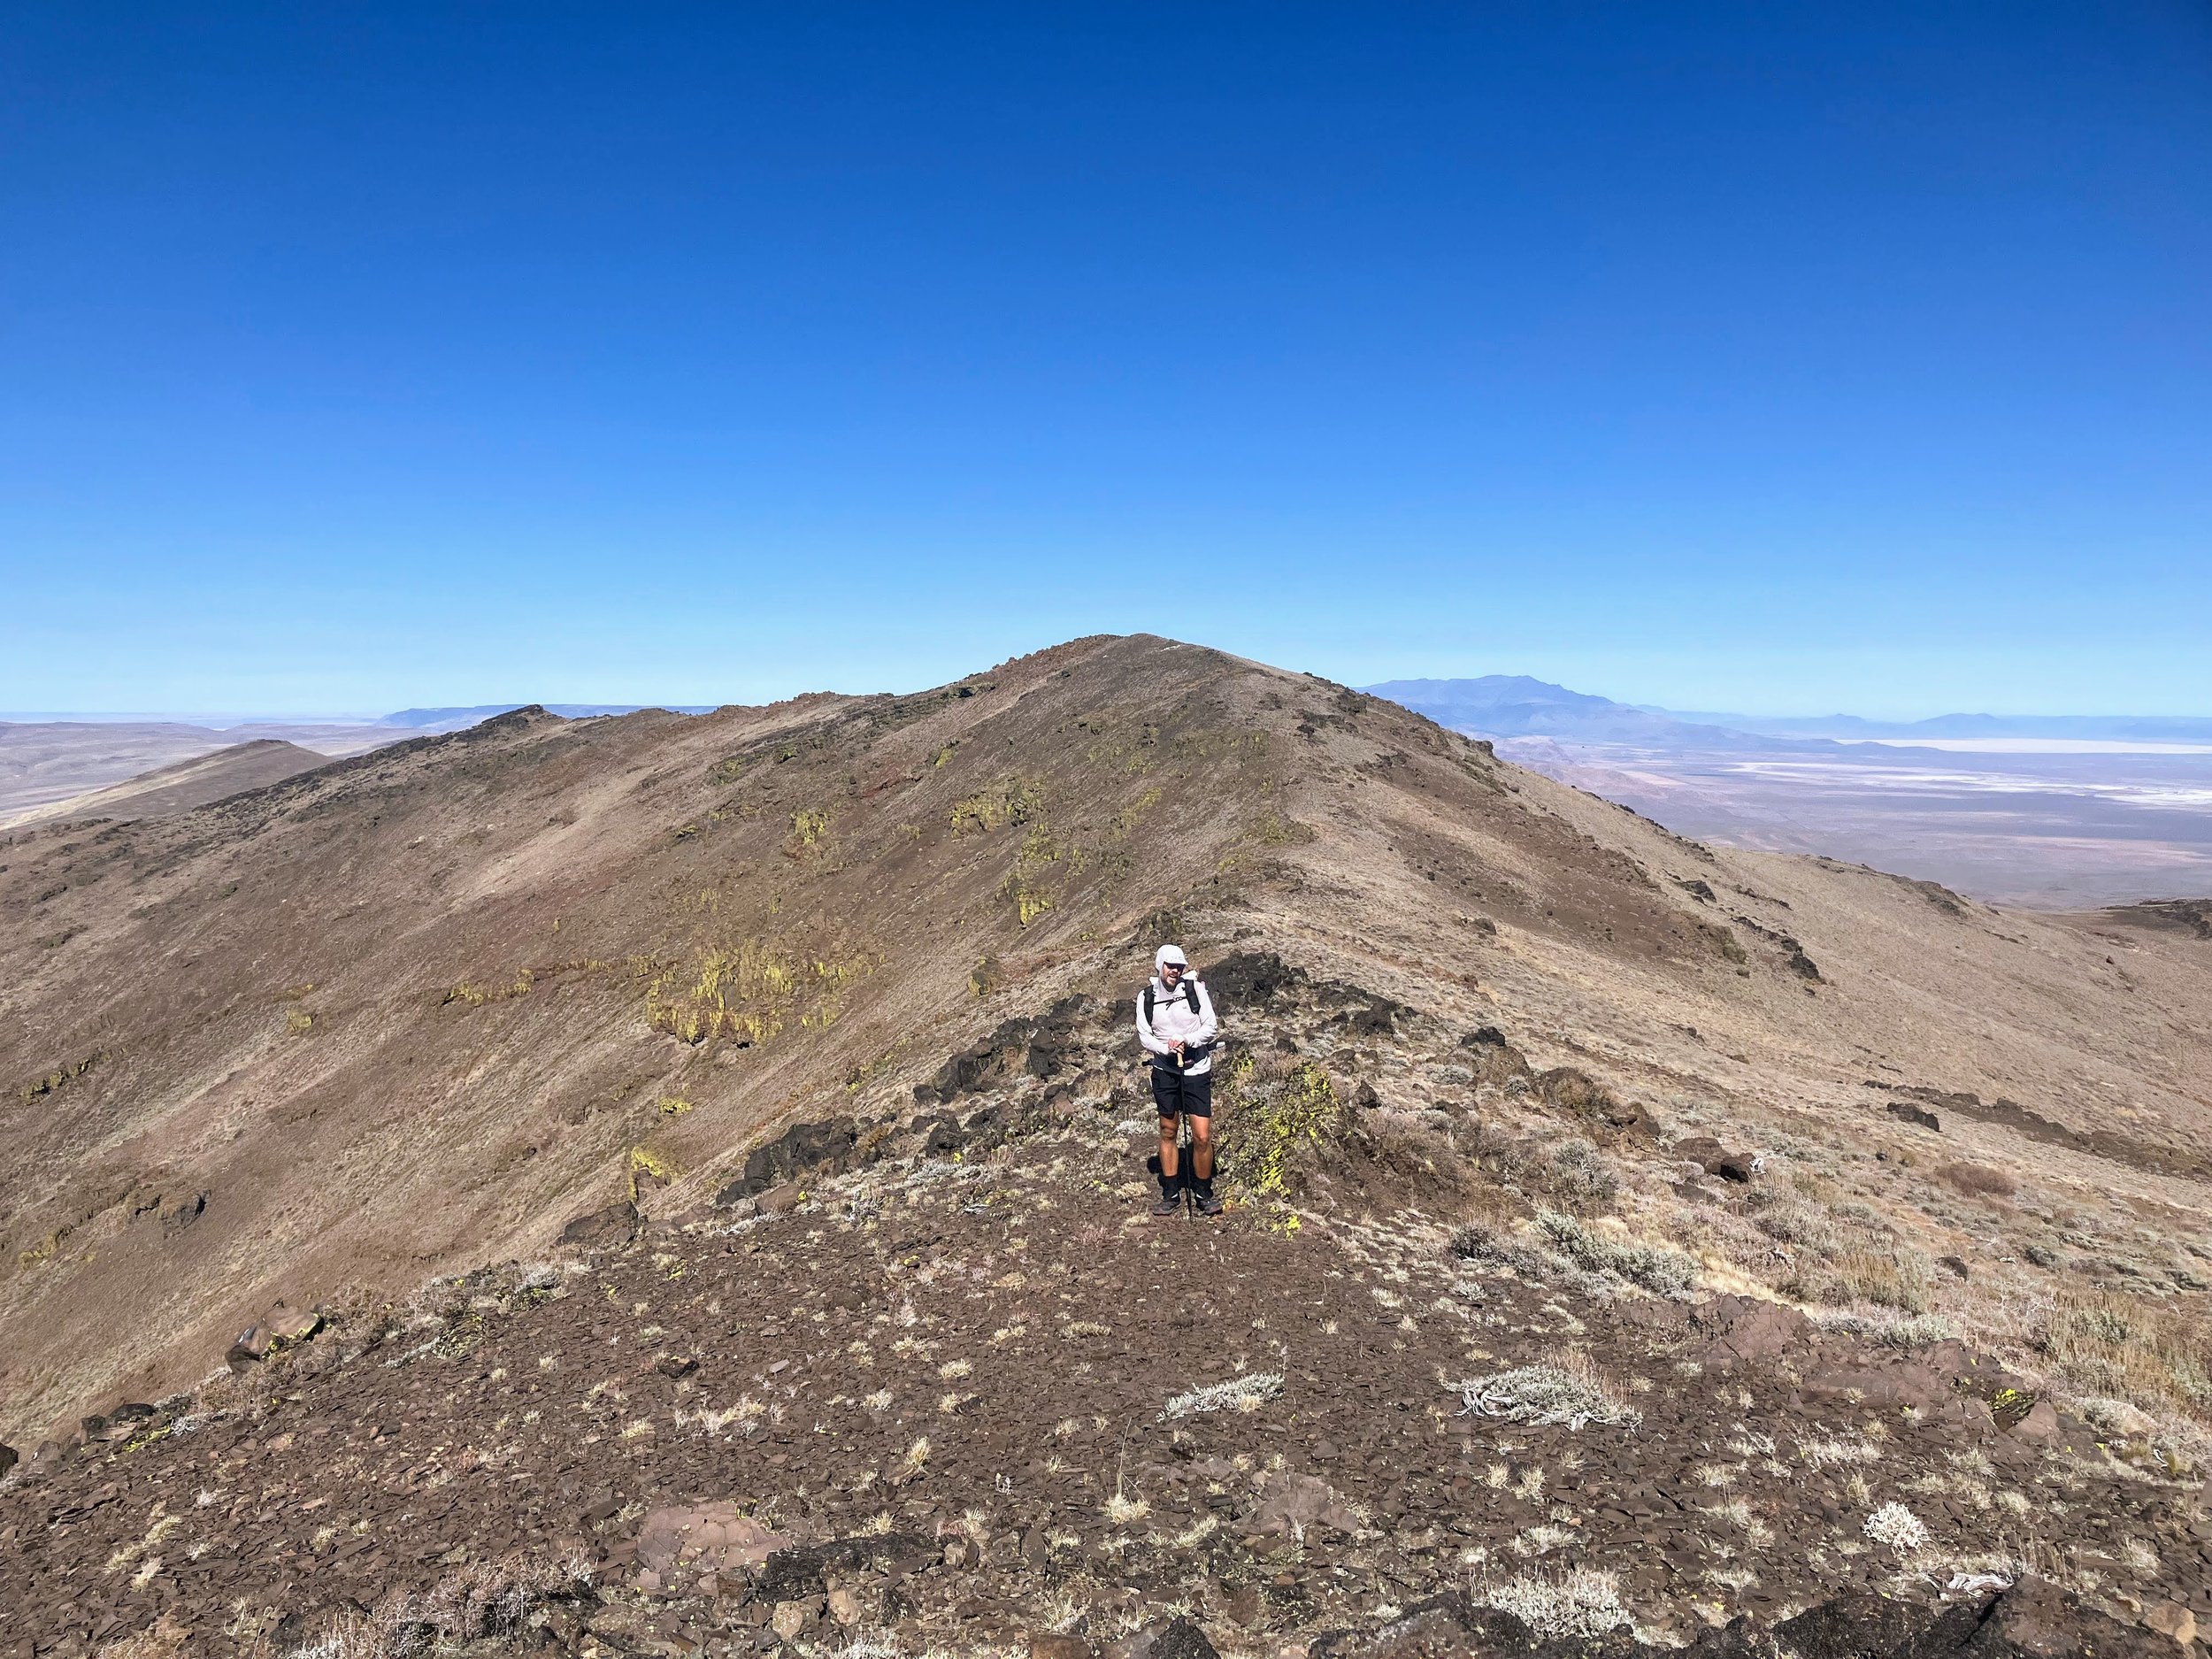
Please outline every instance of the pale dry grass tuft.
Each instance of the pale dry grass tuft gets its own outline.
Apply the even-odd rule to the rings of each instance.
[[[1824,1299],[1843,1303],[1863,1302],[1911,1315],[1927,1314],[1934,1275],[1933,1263],[1923,1252],[1899,1246],[1885,1249],[1855,1249],[1838,1253],[1826,1264],[1817,1288]]]
[[[2200,1424],[2212,1424],[2212,1322],[2140,1297],[2091,1289],[2068,1289],[2055,1295],[2034,1335],[2035,1347],[2055,1363],[2067,1382],[2085,1394],[2124,1401],[2152,1412],[2179,1412]]]
[[[1629,1623],[1629,1616],[1620,1601],[1615,1574],[1577,1567],[1557,1577],[1524,1575],[1478,1593],[1478,1601],[1519,1618],[1540,1637],[1569,1639],[1601,1637]]]
[[[1611,1426],[1634,1426],[1641,1422],[1641,1413],[1624,1403],[1614,1384],[1583,1355],[1568,1351],[1551,1363],[1525,1367],[1447,1386],[1458,1389],[1463,1400],[1463,1414],[1580,1429],[1594,1422]]]
[[[1703,1512],[1726,1521],[1742,1531],[1747,1541],[1755,1546],[1771,1541],[1771,1531],[1745,1499],[1738,1498],[1711,1508],[1705,1509]]]
[[[1855,1336],[1880,1346],[1914,1351],[1961,1337],[1964,1333],[1955,1321],[1941,1314],[1925,1313],[1901,1315],[1892,1311],[1868,1313],[1847,1310],[1824,1310],[1815,1315],[1816,1321],[1824,1332]]]
[[[1194,1389],[1168,1400],[1161,1414],[1161,1421],[1173,1420],[1188,1416],[1225,1410],[1249,1412],[1282,1394],[1283,1379],[1281,1374],[1256,1372]]]
[[[1797,1441],[1795,1450],[1800,1459],[1814,1470],[1877,1462],[1882,1455],[1879,1448],[1866,1440],[1835,1437],[1822,1438]]]
[[[1178,1548],[1193,1548],[1218,1530],[1219,1521],[1211,1513],[1202,1517],[1188,1528],[1173,1538]]]
[[[1925,1547],[1932,1538],[1928,1528],[1901,1503],[1893,1501],[1884,1504],[1869,1517],[1863,1528],[1865,1536],[1875,1542],[1886,1545],[1901,1554],[1915,1551]]]

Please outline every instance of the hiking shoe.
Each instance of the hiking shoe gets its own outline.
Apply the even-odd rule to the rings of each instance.
[[[1149,1215],[1156,1218],[1168,1218],[1178,1215],[1183,1208],[1184,1202],[1182,1194],[1179,1191],[1171,1194],[1164,1194],[1150,1210]]]
[[[1205,1217],[1220,1216],[1224,1211],[1224,1205],[1221,1200],[1210,1192],[1202,1191],[1195,1194],[1195,1202],[1199,1215]]]

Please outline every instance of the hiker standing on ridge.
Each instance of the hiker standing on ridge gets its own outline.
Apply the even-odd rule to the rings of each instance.
[[[1185,1181],[1179,1169],[1179,1118],[1190,1122],[1192,1142],[1187,1186],[1202,1215],[1219,1215],[1224,1208],[1212,1191],[1213,1151],[1210,1136],[1211,1048],[1218,1027],[1210,997],[1179,948],[1165,944],[1156,953],[1156,975],[1140,996],[1137,1010],[1138,1038],[1150,1056],[1152,1087],[1160,1124],[1158,1169],[1162,1196],[1152,1215],[1166,1218],[1182,1209]]]

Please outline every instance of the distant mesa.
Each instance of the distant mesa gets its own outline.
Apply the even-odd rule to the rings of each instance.
[[[2161,900],[2146,900],[2129,905],[2111,907],[2109,913],[2114,919],[2145,926],[2181,932],[2202,940],[2212,940],[2212,899],[2185,898]]]
[[[68,818],[137,819],[180,814],[288,779],[327,764],[329,757],[285,741],[264,739],[234,745],[157,768],[122,781],[31,809],[10,821],[16,826]]]
[[[537,708],[563,719],[584,719],[658,707],[690,717],[714,711],[703,705],[528,704],[517,703],[465,707],[411,708],[378,718],[342,722],[275,717],[242,725],[196,726],[183,721],[71,717],[0,721],[0,827],[96,817],[119,819],[174,815],[275,782],[335,760],[419,739],[458,732],[522,709]]]
[[[27,720],[0,720],[0,826],[35,812],[43,820],[78,813],[75,802],[91,793],[116,788],[182,762],[200,760],[267,740],[316,757],[313,764],[388,746],[412,735],[409,731],[359,721],[350,723],[274,718],[239,725],[204,726],[164,719],[62,717]]]

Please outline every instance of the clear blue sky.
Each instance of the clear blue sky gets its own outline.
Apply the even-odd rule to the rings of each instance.
[[[1348,680],[1524,671],[1624,699],[1706,709],[2212,712],[2212,8],[2202,4],[1304,5],[12,5],[0,28],[0,709],[351,710],[517,699],[703,702],[928,684],[1075,633],[1157,630]]]

